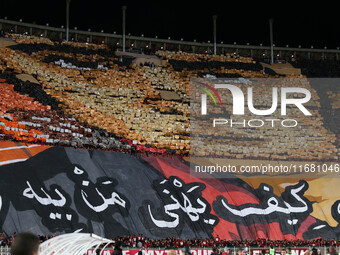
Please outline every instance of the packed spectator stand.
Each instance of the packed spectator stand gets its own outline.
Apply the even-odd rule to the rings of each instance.
[[[276,248],[293,247],[312,247],[335,246],[340,246],[340,241],[332,240],[324,240],[320,239],[310,240],[270,240],[266,239],[248,240],[223,240],[218,237],[211,239],[197,239],[183,240],[179,238],[170,237],[165,239],[153,240],[145,237],[141,234],[137,235],[125,236],[113,238],[111,239],[115,242],[120,242],[123,248],[146,248],[179,249],[188,246],[192,248],[200,248],[225,247],[232,248],[237,247],[246,248],[244,247],[253,248],[267,248],[272,247]],[[0,246],[10,246],[17,233],[8,236],[6,233],[0,233]],[[38,236],[40,241],[43,242],[56,236],[58,236],[55,234],[51,236]]]
[[[0,116],[2,133],[8,138],[21,141],[86,148],[96,148],[129,152],[164,153],[186,155],[190,149],[190,82],[192,78],[209,76],[228,78],[276,78],[282,76],[267,68],[263,68],[259,63],[248,57],[242,57],[235,54],[219,55],[198,54],[181,52],[157,51],[156,55],[163,60],[164,65],[135,65],[132,58],[117,55],[108,45],[101,44],[97,45],[71,42],[53,42],[47,38],[13,34],[9,37],[18,44],[5,48],[1,48],[0,71],[1,89],[7,96],[1,105]],[[337,99],[339,88],[331,85],[326,96],[307,82],[304,86],[312,91],[313,98],[319,99],[314,102],[312,119],[301,118],[302,125],[306,128],[282,135],[279,141],[270,141],[265,143],[277,130],[267,130],[266,135],[253,130],[246,134],[238,129],[226,134],[225,138],[231,148],[217,156],[242,159],[319,160],[337,161],[339,157],[339,127],[336,121],[339,117],[339,109]],[[38,80],[38,84],[20,80],[15,76],[22,73],[31,75]],[[212,155],[208,148],[199,152],[204,156]],[[304,76],[285,76],[285,78],[303,78]],[[168,98],[163,97],[163,93],[169,93]],[[333,118],[332,123],[326,121]],[[253,145],[249,147],[249,139]]]
[[[10,34],[16,45],[0,49],[0,89],[2,96],[0,103],[0,137],[22,142],[118,151],[135,154],[140,153],[155,153],[187,155],[190,149],[190,79],[211,76],[219,78],[298,78],[305,79],[305,76],[282,76],[267,68],[263,68],[261,64],[248,57],[243,57],[233,54],[221,56],[180,52],[157,51],[156,55],[163,60],[164,64],[157,66],[150,64],[135,64],[132,58],[119,56],[106,45],[102,45],[62,42],[55,43],[46,38]],[[254,130],[245,133],[237,129],[224,135],[223,139],[230,145],[220,156],[239,159],[257,159],[339,161],[340,152],[340,107],[339,102],[340,90],[338,85],[330,82],[323,87],[315,86],[313,82],[307,82],[302,85],[311,90],[314,100],[310,108],[314,116],[309,119],[299,116],[297,111],[292,113],[301,121],[304,128],[293,132],[281,133],[274,143],[269,137],[276,137],[277,130],[267,130],[261,133]],[[219,237],[203,240],[198,239],[184,240],[173,238],[158,240],[151,240],[140,235],[113,238],[125,247],[174,249],[186,246],[195,247],[296,247],[314,247],[340,245],[337,240],[269,240],[265,239],[237,241],[220,240]],[[322,77],[339,77],[339,67],[336,61],[324,62],[312,61],[293,64],[301,69],[304,75]],[[10,246],[15,235],[7,236],[4,232],[0,237],[0,246]],[[19,74],[29,74],[39,82],[23,81],[16,76]],[[207,146],[197,153],[206,156],[212,153]],[[258,96],[266,97],[265,88],[259,88]],[[39,236],[41,241],[48,240],[49,236]]]

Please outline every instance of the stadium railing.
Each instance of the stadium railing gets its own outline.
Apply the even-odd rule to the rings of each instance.
[[[145,48],[147,45],[149,48],[158,49],[163,48],[173,50],[193,51],[197,53],[201,52],[211,52],[214,46],[213,43],[207,42],[202,42],[167,39],[138,36],[129,35],[126,36],[126,43],[128,47],[133,44],[135,48]],[[23,33],[27,33],[31,35],[35,35],[42,36],[58,40],[59,39],[65,39],[66,35],[66,29],[64,28],[52,27],[48,25],[42,25],[34,24],[18,21],[13,21],[5,19],[0,19],[0,29],[6,32]],[[300,54],[301,56],[308,56],[308,58],[318,58],[327,59],[334,58],[339,59],[340,53],[340,49],[325,49],[295,47],[282,47],[274,46],[274,55],[278,55],[282,57],[289,57],[292,55]],[[70,29],[70,38],[79,41],[84,41],[110,44],[115,45],[122,45],[122,35],[111,33],[89,31],[85,31],[74,29]],[[269,56],[270,50],[269,46],[260,45],[258,46],[254,45],[226,44],[222,43],[217,43],[217,54],[235,52],[241,55],[253,57],[258,57]]]

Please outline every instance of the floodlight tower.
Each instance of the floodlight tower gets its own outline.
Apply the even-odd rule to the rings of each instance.
[[[216,21],[218,16],[217,15],[213,15],[213,26],[214,42],[214,54],[216,55],[217,50],[216,39]]]
[[[70,40],[69,39],[69,15],[70,1],[72,0],[66,0],[66,41]]]
[[[274,63],[274,53],[273,46],[274,48],[273,37],[273,24],[274,20],[272,19],[269,20],[270,30],[270,42],[271,58],[271,63]]]
[[[123,39],[122,37],[123,41],[123,52],[125,52],[126,40],[126,34],[125,36],[126,30],[125,32],[126,28],[126,12],[127,6],[122,6],[122,31],[123,29],[122,35]]]

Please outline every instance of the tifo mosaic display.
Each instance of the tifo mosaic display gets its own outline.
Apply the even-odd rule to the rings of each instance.
[[[1,134],[7,138],[20,141],[67,145],[67,146],[115,150],[146,151],[158,153],[168,153],[187,154],[190,149],[189,135],[190,127],[189,105],[190,101],[190,79],[203,76],[258,78],[279,77],[274,71],[266,69],[252,59],[235,55],[219,56],[177,52],[159,51],[155,54],[163,59],[164,65],[160,66],[148,65],[143,66],[134,64],[131,58],[117,56],[107,45],[101,45],[74,43],[55,43],[45,38],[33,37],[11,34],[11,38],[19,44],[0,49],[1,90],[3,99],[1,104]],[[307,84],[315,98],[315,103],[321,110],[315,109],[314,125],[307,130],[311,134],[307,137],[306,144],[313,144],[313,148],[300,149],[299,144],[294,142],[287,145],[286,141],[273,141],[269,132],[261,137],[254,136],[253,132],[229,131],[223,137],[232,148],[223,155],[232,158],[257,158],[259,154],[266,159],[338,160],[339,154],[339,127],[327,124],[325,120],[332,119],[336,122],[339,118],[339,108],[335,98],[340,89],[332,87],[331,92],[325,95],[320,91]],[[38,80],[38,84],[17,80],[15,74],[27,73]],[[281,135],[282,139],[294,140],[296,136],[302,136],[299,132],[287,133]],[[229,101],[224,108],[230,113],[231,105]],[[165,99],[164,92],[175,93]],[[302,119],[302,125],[309,125],[310,121]],[[259,98],[263,90],[259,89],[256,93]],[[210,151],[202,151],[203,156],[207,156]],[[317,138],[316,134],[322,135],[322,141]],[[327,148],[327,153],[319,153]],[[251,150],[248,144],[251,137]]]

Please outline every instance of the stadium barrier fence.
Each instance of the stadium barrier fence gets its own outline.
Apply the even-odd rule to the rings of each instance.
[[[329,250],[330,246],[301,247],[284,247],[278,246],[280,247],[275,247],[275,255],[279,255],[283,249],[287,248],[291,248],[291,255],[304,255],[306,250],[311,250],[311,248],[316,248],[319,255],[330,255]],[[228,255],[260,255],[262,250],[269,248],[257,247],[251,247],[245,252],[244,247],[238,246],[229,247],[229,251],[231,251]],[[199,248],[195,247],[190,249],[193,255],[210,255],[212,252],[212,248]],[[149,248],[146,255],[166,255],[165,250],[169,250],[171,249],[157,248]],[[123,248],[123,255],[135,255],[140,248],[136,248],[130,247],[132,248]],[[11,250],[10,246],[0,246],[0,255],[11,255]],[[107,249],[101,255],[110,255],[113,250]],[[89,249],[88,255],[96,255],[95,251]],[[335,248],[338,254],[340,255],[340,246]],[[175,249],[179,255],[182,248]],[[239,253],[240,248],[242,248],[242,253]],[[224,247],[218,247],[223,248]]]
[[[135,49],[140,48],[144,48],[147,44],[149,48],[158,49],[162,46],[164,49],[175,50],[192,51],[198,53],[205,53],[208,49],[209,53],[215,44],[208,42],[202,42],[167,39],[138,36],[128,35],[126,36],[127,45],[132,45],[133,43]],[[0,19],[0,30],[7,32],[19,33],[20,34],[27,33],[31,35],[42,36],[53,39],[66,39],[66,28],[54,27],[47,25],[41,25],[28,23],[20,21],[16,21],[4,19]],[[282,57],[288,57],[292,55],[298,54],[302,55],[299,57],[308,56],[308,59],[319,59],[321,55],[322,59],[335,59],[339,60],[340,50],[338,46],[336,49],[320,48],[316,48],[289,47],[287,44],[286,47],[274,46],[274,53],[275,57],[278,53]],[[114,33],[110,33],[78,30],[77,28],[69,30],[70,38],[76,41],[85,41],[97,43],[116,44],[122,45],[122,35]],[[264,54],[269,57],[270,46],[260,45],[242,45],[234,43],[235,44],[226,44],[222,43],[217,43],[217,54],[235,52],[241,55],[253,57],[263,57]]]

